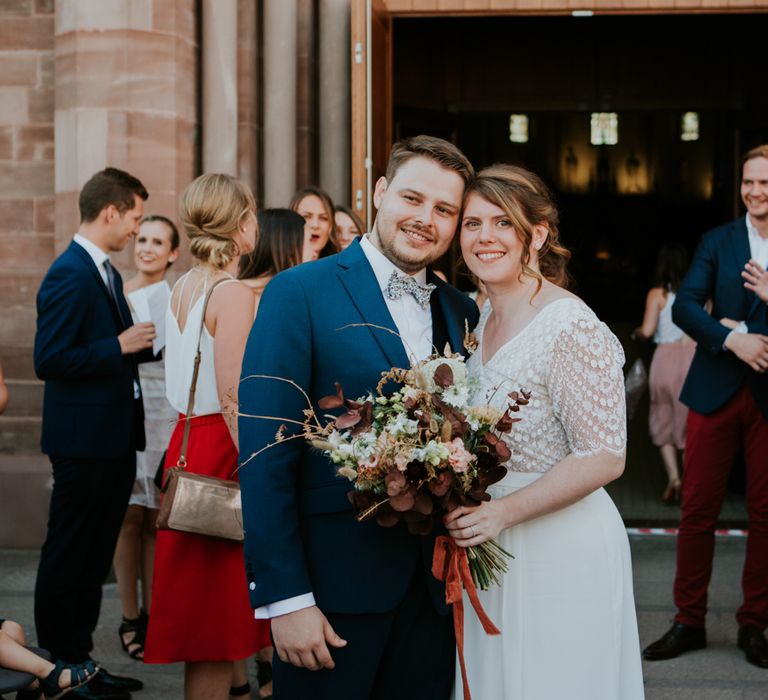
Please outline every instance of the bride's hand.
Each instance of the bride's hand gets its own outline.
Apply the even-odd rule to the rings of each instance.
[[[455,539],[457,544],[462,547],[471,547],[493,539],[503,530],[507,527],[505,509],[501,501],[493,500],[474,507],[460,506],[449,513],[443,520],[450,536]]]

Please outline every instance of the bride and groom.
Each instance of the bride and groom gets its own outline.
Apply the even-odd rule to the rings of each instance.
[[[373,195],[377,213],[371,232],[340,254],[281,273],[267,287],[246,350],[239,396],[242,414],[303,420],[306,400],[293,385],[264,377],[288,378],[305,391],[314,406],[340,382],[349,397],[368,393],[390,367],[406,367],[448,344],[461,352],[466,328],[474,328],[480,345],[467,362],[479,385],[473,403],[501,403],[509,389],[523,387],[532,391],[532,401],[509,438],[513,454],[506,477],[491,489],[494,499],[476,508],[460,507],[445,518],[445,528],[461,547],[495,539],[515,556],[501,586],[479,594],[486,611],[502,633],[488,638],[469,608],[465,620],[465,656],[473,698],[640,700],[643,692],[628,543],[620,517],[602,487],[622,473],[626,441],[621,346],[590,309],[563,288],[568,252],[558,242],[557,211],[541,179],[519,167],[495,165],[475,175],[469,161],[454,145],[433,137],[419,136],[396,143]],[[347,482],[336,477],[334,466],[299,440],[287,440],[251,459],[240,471],[244,513],[246,572],[256,617],[270,618],[275,649],[274,684],[276,700],[319,698],[461,698],[461,680],[454,685],[455,636],[442,585],[430,574],[433,538],[411,536],[404,527],[382,528],[372,521],[357,523],[350,512]],[[458,228],[464,261],[485,286],[491,300],[480,315],[473,302],[427,269],[448,250]],[[241,462],[274,441],[279,421],[240,419]]]

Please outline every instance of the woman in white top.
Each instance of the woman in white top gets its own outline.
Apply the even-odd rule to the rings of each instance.
[[[459,546],[470,547],[495,538],[515,557],[500,585],[478,593],[481,603],[502,634],[489,637],[465,600],[465,661],[473,700],[642,700],[644,695],[628,539],[621,518],[603,486],[621,475],[625,464],[626,438],[622,349],[617,339],[583,302],[563,288],[569,254],[558,242],[558,213],[544,183],[534,174],[514,166],[499,165],[484,169],[468,186],[461,225],[461,248],[467,267],[485,283],[489,298],[475,332],[480,343],[468,362],[468,372],[478,381],[472,403],[505,409],[508,391],[530,389],[531,397],[510,434],[502,436],[512,451],[505,478],[489,488],[493,499],[476,507],[461,506],[445,517],[447,529]],[[461,679],[456,679],[456,697],[464,697]]]
[[[166,323],[166,383],[168,400],[180,415],[186,412],[196,350],[200,336],[201,360],[186,458],[188,471],[231,480],[238,480],[237,419],[239,374],[245,345],[254,315],[253,291],[236,279],[239,256],[253,250],[257,232],[254,199],[247,186],[226,174],[204,174],[191,183],[182,194],[180,215],[196,265],[178,281],[172,293]],[[224,700],[231,694],[241,697],[249,695],[243,661],[257,650],[258,628],[249,602],[241,543],[163,529],[157,537],[152,606],[145,650],[145,663],[185,662],[185,700]],[[185,422],[178,421],[168,447],[165,469],[177,464]],[[210,298],[200,333],[205,295],[220,279]]]
[[[642,325],[635,332],[636,337],[653,340],[657,345],[651,364],[649,374],[650,407],[649,416],[649,430],[652,441],[659,448],[668,478],[668,482],[661,499],[670,505],[680,500],[681,486],[677,451],[684,450],[688,410],[679,400],[680,393],[695,352],[695,344],[672,320],[672,307],[678,287],[688,269],[689,260],[685,249],[678,245],[667,245],[662,248],[657,258],[655,283],[648,293]]]
[[[122,608],[122,622],[118,631],[123,650],[133,659],[143,660],[147,615],[150,607],[156,524],[159,502],[159,490],[152,481],[171,434],[171,422],[177,417],[166,398],[164,375],[164,360],[139,364],[139,375],[144,405],[145,419],[146,449],[136,454],[136,478],[116,547],[113,561]],[[129,302],[131,293],[154,284],[163,282],[168,268],[178,258],[180,241],[178,231],[172,221],[162,216],[154,215],[143,218],[134,246],[134,263],[138,273],[125,283],[124,290]],[[139,606],[138,583],[140,579],[143,606]],[[135,323],[145,319],[137,318],[135,310],[131,308]]]

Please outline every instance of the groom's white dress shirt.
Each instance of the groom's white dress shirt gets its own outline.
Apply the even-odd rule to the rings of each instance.
[[[367,234],[361,238],[361,248],[371,266],[387,306],[403,342],[408,358],[416,362],[424,359],[433,353],[432,334],[432,319],[430,306],[423,308],[410,293],[396,299],[389,299],[385,292],[391,275],[393,271],[400,275],[406,275],[371,243]],[[255,609],[255,618],[260,619],[269,619],[301,610],[316,604],[311,592],[260,607]],[[426,268],[412,275],[419,284],[426,285]],[[251,589],[255,588],[255,583],[250,583]],[[372,329],[373,332],[386,332]]]

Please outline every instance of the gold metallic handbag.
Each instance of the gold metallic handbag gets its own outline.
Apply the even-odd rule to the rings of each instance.
[[[200,342],[207,305],[214,288],[223,280],[219,280],[208,290],[204,303],[186,415],[184,432],[180,454],[176,466],[168,470],[163,488],[163,494],[157,519],[157,529],[173,530],[239,541],[244,540],[240,487],[237,482],[199,474],[188,473],[186,456],[195,394],[200,362]]]

